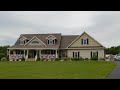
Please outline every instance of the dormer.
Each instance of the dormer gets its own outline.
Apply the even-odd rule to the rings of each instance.
[[[24,36],[20,36],[18,43],[19,41],[19,45],[25,45],[27,41],[27,40]]]
[[[47,44],[50,45],[55,45],[56,41],[56,37],[52,36],[54,35],[50,35],[45,39],[47,40]]]

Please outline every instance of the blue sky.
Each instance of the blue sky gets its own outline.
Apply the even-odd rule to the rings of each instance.
[[[61,33],[64,35],[68,35],[75,34],[79,35],[83,33],[85,31],[98,41],[103,45],[106,47],[116,46],[120,45],[120,38],[119,40],[120,34],[120,11],[0,11],[0,37],[1,35],[0,41],[0,45],[13,45],[16,41],[20,34],[25,34],[34,33],[38,34],[45,33]]]

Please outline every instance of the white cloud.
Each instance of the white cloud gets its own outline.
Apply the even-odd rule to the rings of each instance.
[[[80,34],[84,31],[88,32],[88,33],[102,44],[106,47],[108,47],[120,45],[119,39],[120,33],[119,34],[120,24],[120,12],[118,11],[1,11],[0,14],[0,37],[1,35],[0,41],[0,45],[6,45],[8,44],[13,45],[20,34],[29,33],[53,33],[72,34]]]

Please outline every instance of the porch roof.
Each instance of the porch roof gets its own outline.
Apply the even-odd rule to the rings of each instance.
[[[58,49],[59,47],[59,45],[53,45],[55,46],[49,45],[50,46],[46,45],[48,46],[40,45],[31,45],[27,46],[21,45],[13,45],[15,46],[11,46],[11,47],[7,49],[17,48],[15,49],[19,48],[17,49],[27,49],[25,48],[31,49],[36,48],[34,49],[39,48],[37,49],[41,48],[44,49],[42,48],[49,49],[47,48],[51,49],[49,48],[54,49]]]

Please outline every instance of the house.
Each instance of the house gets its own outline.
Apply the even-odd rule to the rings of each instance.
[[[26,61],[30,59],[33,60],[37,60],[37,58],[51,59],[60,58],[68,57],[71,58],[79,58],[79,57],[91,59],[90,58],[94,57],[92,56],[97,56],[99,58],[105,58],[105,50],[104,52],[105,47],[102,45],[88,34],[85,32],[84,32],[80,35],[61,35],[60,33],[50,34],[21,34],[14,45],[9,48],[8,48],[7,52],[8,50],[9,59],[11,60],[16,59],[14,60],[24,57]]]

